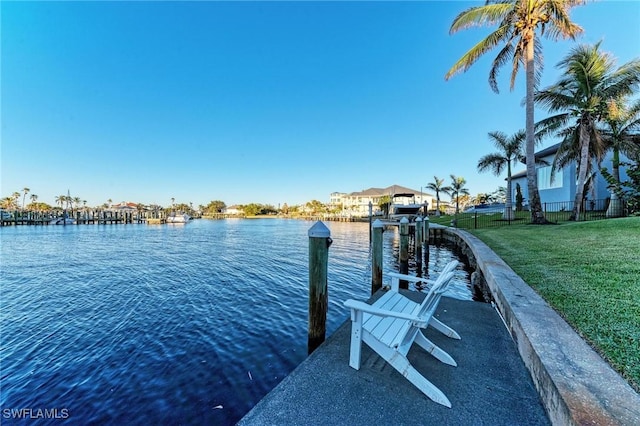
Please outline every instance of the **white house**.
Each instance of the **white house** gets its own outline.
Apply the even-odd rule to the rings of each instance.
[[[237,205],[233,205],[223,209],[223,214],[224,214],[232,216],[236,216],[243,215],[244,211]]]
[[[413,194],[415,198],[415,203],[420,204],[428,203],[428,208],[434,208],[435,204],[435,197],[431,194],[398,185],[392,185],[385,188],[370,188],[358,192],[346,193],[335,192],[330,194],[330,199],[329,208],[341,208],[342,215],[351,216],[368,216],[369,212],[369,203],[372,203],[372,210],[373,214],[380,214],[381,212],[378,206],[380,199],[384,196],[392,196],[395,194]]]

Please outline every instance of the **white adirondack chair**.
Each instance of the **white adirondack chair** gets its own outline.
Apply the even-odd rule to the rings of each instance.
[[[453,276],[453,271],[450,269],[443,273],[433,282],[428,294],[420,305],[414,302],[392,289],[371,305],[363,302],[350,299],[344,305],[351,309],[352,330],[349,365],[356,370],[360,370],[361,358],[361,342],[363,341],[427,396],[434,401],[447,407],[451,407],[450,401],[439,389],[424,377],[412,366],[407,357],[409,350],[414,342],[445,364],[457,366],[454,359],[424,336],[421,329],[428,326],[443,293]],[[403,280],[409,276],[402,276]]]

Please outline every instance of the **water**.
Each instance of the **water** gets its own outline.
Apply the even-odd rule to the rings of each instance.
[[[308,231],[313,222],[272,219],[249,220],[195,221],[186,225],[135,225],[29,226],[1,228],[1,283],[0,413],[3,424],[21,423],[14,416],[65,418],[69,424],[234,424],[307,356],[308,262]],[[367,223],[329,223],[333,243],[329,252],[329,308],[326,333],[330,334],[349,317],[342,303],[349,298],[366,299],[370,290],[370,264]],[[398,245],[397,232],[384,232],[385,270],[398,270],[393,257]],[[431,247],[430,270],[435,272],[454,256],[449,249]],[[451,296],[471,300],[467,272],[459,270]]]

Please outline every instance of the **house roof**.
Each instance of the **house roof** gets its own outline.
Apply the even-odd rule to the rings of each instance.
[[[541,159],[548,156],[555,154],[558,150],[561,144],[562,143],[557,143],[541,150],[535,153],[536,159]],[[511,175],[511,178],[514,179],[524,177],[526,176],[526,169],[519,172]]]
[[[542,150],[535,153],[536,158],[542,158],[555,154],[558,150],[561,144],[562,143],[558,143],[553,145],[552,145]]]
[[[129,209],[133,209],[133,210],[137,209],[138,205],[137,203],[129,202],[121,202],[123,203],[114,204],[110,207],[113,209],[122,209],[120,210]]]
[[[422,193],[423,196],[432,196],[432,194],[425,192],[419,191],[412,189],[395,184],[385,188],[377,188],[373,187],[357,192],[353,192],[348,195],[351,196],[358,196],[362,197],[371,196],[381,196],[388,195],[390,196],[394,194],[407,193],[418,195]]]

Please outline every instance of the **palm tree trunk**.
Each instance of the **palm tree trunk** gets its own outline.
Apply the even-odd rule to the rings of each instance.
[[[537,174],[535,164],[535,141],[534,134],[535,130],[534,113],[534,87],[535,83],[534,64],[534,47],[535,39],[532,32],[526,51],[526,62],[525,66],[526,70],[526,168],[529,203],[531,211],[531,222],[535,224],[543,224],[547,223],[542,208],[537,182]]]
[[[616,183],[620,185],[620,164],[619,149],[618,149],[614,147],[613,151],[612,166],[612,173]]]
[[[511,170],[511,166],[510,161],[507,165],[507,181],[506,198],[505,209],[503,215],[503,220],[514,220],[514,214],[512,206],[512,193]]]
[[[587,173],[589,158],[589,154],[590,136],[588,128],[587,120],[580,123],[580,160],[576,193],[573,209],[569,220],[579,220],[580,212],[584,194],[584,189]]]
[[[615,146],[613,150],[612,169],[612,174],[615,181],[617,188],[610,189],[611,196],[609,205],[606,212],[606,218],[615,217],[619,217],[623,216],[623,207],[622,200],[619,199],[617,191],[620,185],[619,158],[619,150]]]

